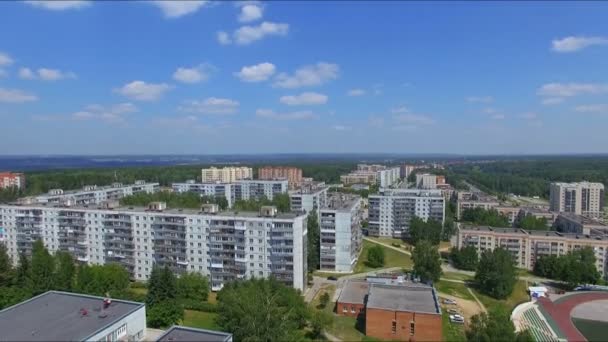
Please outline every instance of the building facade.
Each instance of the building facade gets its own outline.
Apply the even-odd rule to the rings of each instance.
[[[279,213],[269,208],[260,212],[220,212],[216,205],[203,205],[202,210],[174,209],[165,209],[161,202],[145,208],[101,206],[73,207],[54,205],[0,205],[0,227],[4,228],[6,236],[4,241],[13,260],[18,260],[19,253],[31,254],[33,243],[40,238],[51,253],[60,250],[69,252],[80,262],[91,264],[103,264],[107,262],[117,262],[128,270],[132,279],[143,281],[147,280],[154,264],[168,267],[177,274],[187,271],[200,273],[209,277],[213,290],[220,290],[227,281],[245,278],[274,276],[288,285],[303,290],[306,282],[306,247],[307,243],[306,216],[301,213]]]
[[[346,175],[341,175],[340,179],[344,185],[359,184],[375,184],[381,187],[388,187],[393,185],[399,181],[400,177],[400,171],[399,167],[387,167],[383,165],[378,165],[358,164],[357,168],[358,169]]]
[[[443,224],[445,212],[445,199],[440,190],[400,189],[380,189],[379,195],[369,195],[369,221],[368,230],[370,235],[376,236],[402,238],[408,234],[410,220],[414,217],[418,217],[424,220],[433,219]]]
[[[22,203],[27,204],[44,203],[53,204],[80,205],[96,205],[109,200],[117,200],[123,197],[133,195],[139,193],[154,193],[159,191],[160,187],[159,183],[148,183],[141,180],[129,185],[124,185],[121,183],[114,183],[109,186],[104,186],[88,185],[79,190],[75,190],[65,191],[61,189],[56,189],[50,190],[47,194],[31,197],[26,197],[19,200]]]
[[[320,220],[319,224],[320,230],[320,269],[324,271],[337,272],[352,272],[361,251],[362,243],[362,237],[361,226],[362,216],[361,197],[342,193],[332,193],[328,198],[326,206],[320,209],[319,214]]]
[[[302,185],[300,189],[291,191],[289,192],[291,209],[293,211],[303,211],[308,213],[314,210],[318,210],[326,206],[327,201],[328,187],[323,183],[316,183],[306,183]]]
[[[592,217],[600,217],[604,206],[604,185],[601,183],[581,182],[575,183],[566,183],[556,182],[550,184],[550,210],[557,212],[565,212]]]
[[[25,189],[25,175],[22,173],[0,172],[0,189],[14,188],[21,189]]]
[[[253,179],[253,169],[249,167],[226,167],[222,168],[210,167],[212,168],[201,169],[201,183],[216,182],[223,182],[228,183],[244,179]]]
[[[416,187],[420,189],[436,189],[438,184],[437,180],[438,176],[433,174],[425,173],[421,173],[423,174],[416,174]]]
[[[528,231],[516,228],[499,228],[479,226],[472,227],[461,227],[457,235],[456,247],[474,246],[480,254],[484,251],[502,247],[509,251],[513,256],[517,267],[533,270],[536,261],[540,257],[547,255],[564,255],[570,252],[587,246],[593,248],[596,259],[596,266],[602,277],[606,279],[608,264],[608,237],[604,235],[590,235],[561,233],[553,231]]]
[[[587,235],[608,234],[608,225],[596,220],[583,216],[570,213],[560,213],[556,218],[553,224],[554,230],[561,232]]]
[[[192,180],[184,183],[173,183],[172,186],[173,191],[182,193],[185,192],[195,192],[202,196],[219,197],[224,197],[228,202],[228,206],[230,209],[237,200],[248,200],[253,199],[258,200],[264,197],[272,201],[276,194],[288,193],[288,181],[279,179],[277,180],[239,180],[232,183],[221,183],[217,182],[203,183],[196,183]]]
[[[302,169],[294,167],[272,166],[266,166],[258,169],[258,178],[262,180],[287,179],[289,183],[289,187],[292,189],[299,187],[302,182]]]

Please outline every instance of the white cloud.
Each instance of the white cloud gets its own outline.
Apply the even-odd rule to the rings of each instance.
[[[582,105],[575,107],[575,111],[583,113],[608,113],[608,104],[592,104],[590,105]]]
[[[542,104],[545,105],[556,105],[561,103],[565,100],[563,98],[555,97],[549,97],[551,98],[546,98],[541,101]]]
[[[177,109],[186,112],[204,114],[233,114],[238,110],[239,106],[239,102],[231,99],[210,97],[201,101],[196,100],[188,101],[182,106]]]
[[[201,0],[184,0],[186,1],[178,0],[159,0],[151,2],[151,3],[161,9],[166,19],[167,18],[178,18],[190,14],[197,12],[201,8],[209,3],[209,1]]]
[[[78,78],[76,74],[72,72],[67,72],[56,69],[44,68],[39,68],[38,70],[34,71],[27,67],[23,67],[19,69],[18,74],[19,78],[27,80],[33,80],[37,79],[47,81],[55,81],[65,79],[73,79]]]
[[[588,94],[601,94],[608,93],[608,84],[586,83],[550,83],[542,85],[537,92],[539,96],[554,97],[571,97],[579,95]]]
[[[466,98],[466,101],[470,103],[490,103],[494,101],[493,97],[489,96],[471,96]]]
[[[247,82],[257,82],[264,81],[268,79],[275,73],[276,69],[275,65],[271,63],[266,62],[255,65],[247,66],[242,67],[240,72],[236,72],[233,74],[242,80],[242,81]]]
[[[309,92],[305,92],[298,95],[283,96],[279,99],[281,103],[292,106],[295,105],[318,105],[327,103],[328,99],[328,96],[319,93]]]
[[[212,67],[206,64],[202,64],[193,68],[179,67],[173,74],[173,79],[184,83],[188,83],[192,84],[207,81],[209,78]]]
[[[137,107],[131,103],[120,103],[109,107],[101,106],[103,105],[94,104],[86,106],[83,110],[71,114],[70,118],[74,120],[101,120],[110,123],[124,123],[125,121],[124,114],[133,113],[138,111]]]
[[[391,109],[391,113],[396,114],[402,113],[406,113],[410,111],[409,110],[408,108],[404,106],[399,106],[401,107],[396,107]]]
[[[272,110],[268,109],[258,109],[256,112],[256,116],[267,119],[280,120],[308,120],[318,118],[312,111],[301,111],[281,113],[277,113]]]
[[[259,5],[255,4],[247,4],[243,6],[242,5],[241,10],[237,20],[240,22],[249,22],[261,19],[263,15],[263,7]]]
[[[256,26],[243,26],[236,30],[233,34],[233,39],[236,44],[241,45],[247,45],[256,41],[264,38],[267,36],[287,36],[289,29],[289,25],[285,23],[279,23],[267,22],[265,21],[260,24]]]
[[[137,80],[126,84],[120,88],[113,89],[114,91],[122,95],[135,100],[144,101],[152,101],[157,100],[162,97],[164,93],[171,89],[171,86],[165,83],[153,84],[155,83],[146,83],[146,82]]]
[[[366,91],[362,89],[352,89],[347,92],[348,96],[362,96],[366,94]]]
[[[0,53],[0,66],[8,66],[14,63],[14,61],[8,54],[1,52]]]
[[[36,74],[30,69],[25,67],[21,67],[23,68],[20,68],[18,74],[19,78],[24,79],[31,80],[36,78]]]
[[[23,91],[22,90],[14,89],[0,88],[0,102],[9,103],[20,103],[36,101],[38,100],[37,96]]]
[[[307,86],[316,86],[337,78],[339,73],[339,65],[323,62],[316,63],[318,64],[304,66],[296,70],[294,74],[290,75],[283,73],[277,75],[274,85],[275,86],[283,88],[295,88]]]
[[[353,129],[349,126],[340,125],[336,125],[332,128],[334,128],[334,130],[341,131],[347,131]]]
[[[396,121],[403,124],[422,125],[430,125],[435,123],[435,120],[429,117],[424,115],[410,114],[400,114],[394,116],[395,121]]]
[[[552,40],[552,49],[557,52],[564,53],[569,53],[578,51],[591,46],[598,45],[608,45],[608,38],[600,37],[571,36],[560,39]]]
[[[219,43],[223,45],[228,45],[232,43],[232,40],[227,32],[223,31],[218,31],[217,34],[217,38]]]
[[[25,1],[25,3],[35,7],[41,8],[49,10],[59,11],[75,9],[79,9],[87,7],[92,3],[87,0],[64,0],[58,1],[54,0],[44,1],[40,1]]]

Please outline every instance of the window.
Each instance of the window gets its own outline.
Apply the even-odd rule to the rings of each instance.
[[[412,321],[410,323],[410,335],[412,335],[412,337],[415,333],[415,323],[416,322]]]
[[[348,311],[347,306],[343,306],[343,311],[342,309],[343,313],[347,313]]]
[[[394,319],[392,322],[392,333],[395,334],[396,334],[396,329],[397,323]]]
[[[351,306],[351,313],[356,313],[356,311],[355,306]]]

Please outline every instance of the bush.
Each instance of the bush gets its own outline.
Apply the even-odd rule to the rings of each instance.
[[[367,254],[367,263],[369,267],[376,268],[384,266],[385,261],[385,257],[384,250],[381,246],[377,245],[370,247]]]
[[[207,302],[189,302],[183,301],[183,305],[184,309],[191,310],[213,313],[217,312],[218,309],[216,304],[211,303]]]

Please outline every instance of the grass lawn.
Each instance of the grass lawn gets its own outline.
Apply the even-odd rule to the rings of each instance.
[[[324,277],[326,278],[332,276],[338,278],[348,275],[353,274],[351,273],[340,273],[328,272],[317,270],[313,272],[313,276]]]
[[[204,312],[192,310],[184,310],[184,318],[182,322],[182,325],[196,328],[214,330],[220,330],[220,327],[215,323],[215,319],[218,315],[215,313]]]
[[[217,292],[211,292],[210,290],[207,301],[212,304],[216,304],[217,302]]]
[[[324,308],[320,309],[334,316],[331,326],[326,330],[331,334],[345,341],[360,341],[365,337],[363,333],[357,330],[357,320],[354,318],[342,316],[338,316],[333,313],[334,309],[335,303],[331,302]],[[335,285],[328,284],[324,284],[310,304],[311,308],[318,309],[320,298],[326,291],[329,295],[332,298],[336,289]]]
[[[451,323],[449,320],[449,315],[446,310],[442,314],[442,328],[443,340],[446,341],[455,342],[466,341],[464,325]]]
[[[442,293],[458,297],[463,299],[470,300],[474,300],[474,299],[468,290],[465,284],[445,281],[440,281],[435,283],[434,284],[436,289],[441,293]]]
[[[522,280],[518,280],[515,285],[512,293],[507,299],[503,300],[498,300],[481,293],[472,287],[471,289],[486,308],[486,309],[490,310],[495,307],[501,305],[505,306],[511,312],[517,305],[530,300],[527,291],[527,282]]]
[[[381,246],[384,250],[385,254],[385,262],[384,266],[380,268],[401,267],[408,269],[412,269],[413,264],[410,256],[399,252],[392,249]],[[373,243],[364,239],[362,251],[358,261],[354,269],[354,273],[362,273],[372,271],[379,268],[372,268],[368,266],[366,262],[367,260],[367,252],[371,246],[376,245]]]
[[[401,246],[399,247],[403,249],[408,249],[405,247],[410,247],[411,249],[411,245],[407,242],[403,240],[395,238],[381,237],[366,237],[372,240],[376,241],[393,246],[394,247],[398,247],[393,245],[393,244],[397,244]]]
[[[129,288],[130,291],[135,294],[142,295],[147,295],[148,290],[145,288]]]
[[[458,280],[463,280],[463,281],[467,280],[471,280],[475,277],[473,276],[456,272],[443,272],[441,278],[451,279]]]

